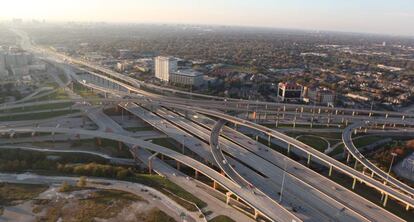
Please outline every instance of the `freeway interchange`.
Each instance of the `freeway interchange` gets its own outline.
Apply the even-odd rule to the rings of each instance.
[[[414,114],[368,110],[357,110],[341,108],[285,104],[231,99],[185,92],[159,87],[136,80],[105,68],[28,44],[29,40],[21,31],[17,33],[24,39],[22,44],[25,48],[43,56],[48,62],[61,68],[69,79],[97,92],[103,94],[104,98],[95,99],[73,98],[67,100],[19,103],[0,105],[0,110],[8,110],[17,108],[66,102],[85,103],[97,103],[118,107],[143,120],[183,145],[183,154],[131,136],[124,132],[120,126],[96,112],[90,115],[100,128],[109,127],[115,132],[110,132],[54,127],[0,126],[0,133],[12,136],[18,133],[59,133],[71,135],[77,134],[114,140],[128,145],[135,158],[141,160],[156,172],[162,174],[162,168],[155,168],[160,155],[165,155],[207,177],[217,184],[226,189],[226,202],[233,198],[239,199],[255,210],[252,217],[273,221],[400,221],[404,221],[390,212],[307,167],[312,164],[329,168],[329,177],[335,170],[353,179],[352,189],[358,181],[385,195],[385,199],[381,204],[386,207],[388,197],[392,198],[405,206],[408,211],[414,208],[414,189],[390,176],[370,162],[357,150],[352,141],[352,133],[363,128],[369,130],[367,119],[372,123],[398,131],[413,125]],[[316,120],[344,126],[342,138],[346,152],[353,156],[356,162],[361,164],[379,178],[368,176],[349,166],[326,155],[306,144],[275,130],[256,123],[258,121],[276,121],[293,122],[293,127],[298,121],[309,122],[311,128]],[[275,140],[288,152],[281,153],[257,142],[237,131],[238,126],[253,130],[268,140],[268,146]],[[196,159],[184,154],[184,148],[190,149],[202,159]],[[297,155],[307,163],[302,164],[291,158],[291,152]],[[89,76],[88,82],[80,78],[77,71]],[[249,113],[261,114],[263,118],[249,117]],[[145,150],[153,152],[144,157]],[[235,130],[228,126],[234,124]],[[285,182],[290,186],[284,188]],[[70,81],[65,85],[70,86]]]

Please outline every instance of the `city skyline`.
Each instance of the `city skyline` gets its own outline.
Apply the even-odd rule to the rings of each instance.
[[[231,0],[223,2],[214,0],[210,1],[201,0],[196,3],[186,0],[182,0],[171,2],[163,0],[156,0],[152,2],[123,0],[107,0],[103,1],[91,0],[82,1],[78,0],[66,1],[68,0],[56,1],[46,0],[32,1],[18,0],[4,2],[0,10],[0,20],[9,20],[15,18],[21,18],[27,20],[33,19],[51,21],[103,22],[130,23],[206,24],[211,25],[227,25],[265,27],[312,30],[322,30],[400,35],[414,36],[414,32],[411,28],[414,24],[414,4],[408,0],[397,0],[392,2],[367,0],[361,1],[352,0],[348,1],[339,0],[335,1],[317,0],[311,2],[300,0],[286,2],[278,0],[274,1],[267,0],[253,1],[249,0],[237,1]]]

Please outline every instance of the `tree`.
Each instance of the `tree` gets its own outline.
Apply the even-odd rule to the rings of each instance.
[[[70,186],[65,180],[61,185],[59,189],[59,192],[68,192],[70,190]]]
[[[85,187],[87,183],[87,180],[85,176],[81,176],[78,182],[77,181],[77,186],[80,187]]]

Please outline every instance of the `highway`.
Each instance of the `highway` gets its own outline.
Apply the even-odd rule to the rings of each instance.
[[[349,126],[343,131],[343,139],[345,146],[356,159],[387,182],[387,184],[365,175],[297,140],[277,131],[243,119],[226,114],[227,111],[264,113],[266,119],[280,115],[293,117],[294,121],[302,122],[326,119],[327,123],[344,123],[366,120],[390,123],[414,124],[414,114],[408,113],[340,108],[241,100],[191,93],[160,87],[140,81],[102,67],[47,50],[32,46],[27,35],[17,31],[22,38],[23,47],[50,56],[45,60],[50,60],[65,71],[66,75],[85,86],[104,93],[106,99],[95,100],[105,103],[121,104],[124,108],[144,119],[150,117],[152,124],[162,124],[161,130],[178,142],[182,141],[198,155],[218,165],[231,180],[225,178],[212,169],[178,152],[168,154],[178,161],[202,172],[247,202],[269,219],[275,220],[275,211],[280,214],[283,221],[293,220],[298,221],[303,220],[286,210],[282,206],[266,197],[259,199],[257,194],[250,192],[252,184],[267,195],[276,197],[274,188],[280,185],[280,181],[275,181],[282,173],[276,174],[291,160],[275,155],[266,155],[268,148],[257,146],[243,136],[230,131],[223,126],[225,121],[253,129],[273,139],[286,143],[287,148],[299,150],[308,156],[308,164],[311,160],[329,167],[330,171],[337,170],[353,178],[355,182],[360,181],[370,186],[403,203],[409,208],[414,208],[414,189],[391,177],[364,158],[353,145],[351,136],[354,129],[361,126],[356,123]],[[365,201],[349,191],[344,191],[332,181],[325,184],[319,184],[321,176],[313,178],[309,169],[300,173],[295,163],[292,167],[285,167],[291,187],[296,187],[302,193],[306,193],[303,187],[318,190],[314,195],[334,204],[336,209],[343,205],[346,212],[342,215],[334,215],[343,218],[360,218],[357,220],[378,221],[398,221],[398,218],[384,210],[373,207],[369,204],[361,208]],[[95,109],[82,107],[88,115],[104,132],[97,132],[102,138],[120,136],[123,142],[133,138],[109,118],[105,117],[100,109]],[[164,107],[202,114],[219,119],[217,125],[210,126],[211,132],[175,116],[167,110],[159,107]],[[106,84],[99,85],[84,81],[64,64],[58,65],[59,61],[69,62],[77,65],[80,70],[92,76],[87,81],[106,81]],[[4,104],[0,110],[43,104],[35,102],[22,104]],[[148,107],[156,107],[156,116],[146,116],[147,111],[134,107],[133,103]],[[268,181],[260,178],[250,169],[239,163],[241,161],[272,179]],[[157,146],[149,148],[147,142],[139,140],[140,147],[158,152],[161,148]],[[85,100],[71,93],[71,101],[85,104]],[[202,142],[196,138],[210,142],[210,149]],[[161,92],[161,95],[145,91],[145,89]],[[219,130],[223,128],[225,137],[220,137]],[[338,198],[335,193],[346,195],[344,199]],[[163,95],[164,92],[173,93],[174,97]],[[60,87],[67,87],[68,83],[60,83]],[[109,93],[116,98],[106,98]],[[332,192],[329,188],[330,184],[335,188]],[[56,104],[59,102],[52,101],[47,104]],[[91,135],[91,132],[84,132],[84,135]],[[374,216],[375,208],[379,216]],[[46,129],[40,127],[31,130]],[[192,139],[189,134],[198,137]],[[271,204],[271,210],[265,204]],[[227,157],[223,152],[232,155]],[[215,176],[221,176],[219,181]],[[192,99],[184,98],[189,95]],[[326,218],[322,214],[319,218]],[[7,132],[6,128],[0,131]],[[26,128],[15,128],[20,130]]]
[[[251,138],[240,133],[228,127],[224,126],[222,131],[222,135],[229,140],[242,146],[256,155],[260,156],[263,160],[275,165],[282,169],[285,168],[285,171],[293,176],[315,188],[326,196],[322,199],[340,202],[344,206],[357,212],[364,217],[372,221],[400,221],[401,219],[384,209],[371,202],[334,182],[303,165],[264,145],[251,139]],[[215,122],[198,114],[198,118],[193,118],[191,119],[208,128],[213,128]],[[277,171],[268,165],[266,168],[272,171]],[[331,203],[330,205],[335,205],[335,203]]]
[[[313,187],[303,183],[301,179],[288,175],[286,182],[285,197],[283,202],[283,206],[289,209],[296,209],[295,212],[300,218],[306,221],[333,220],[351,221],[358,217],[360,222],[365,217],[361,217],[351,210],[343,210],[347,206],[341,204],[318,191],[320,184]],[[235,144],[221,138],[221,144],[219,148],[223,148],[230,156],[226,158],[230,166],[237,170],[236,173],[251,182],[259,191],[275,200],[279,200],[279,194],[276,192],[280,189],[283,172],[283,167],[280,168],[239,147]],[[178,130],[184,129],[190,134],[188,135],[197,137],[204,141],[208,141],[210,137],[210,132],[203,128],[195,124],[172,112],[167,111],[162,108],[157,108],[156,113],[167,120],[174,123]],[[376,215],[381,212],[383,218],[392,218],[387,221],[398,221],[397,217],[366,201],[362,206],[372,206],[371,210],[368,214],[372,213],[372,209],[377,209]],[[343,191],[339,189],[332,191],[334,198],[340,193],[345,194],[347,190]],[[195,152],[203,146],[197,147],[188,147]],[[201,115],[187,115],[199,120]],[[153,123],[154,127],[160,127],[161,124]],[[147,118],[143,118],[150,123],[151,119]],[[315,173],[313,175],[317,174],[321,179],[322,176]],[[239,160],[234,161],[233,157]],[[332,180],[330,184],[335,184]],[[262,174],[255,173],[260,171]],[[243,161],[242,165],[239,161]],[[332,187],[327,188],[332,190]],[[245,167],[247,164],[249,168]]]

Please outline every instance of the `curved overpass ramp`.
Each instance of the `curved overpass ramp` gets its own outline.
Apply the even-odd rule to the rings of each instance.
[[[356,129],[364,126],[371,122],[365,121],[354,123],[343,130],[342,139],[346,149],[355,159],[375,174],[381,178],[388,183],[392,185],[414,197],[414,190],[413,188],[389,175],[385,172],[372,163],[361,154],[354,144],[352,140],[352,134]],[[379,123],[381,122],[376,122]]]

